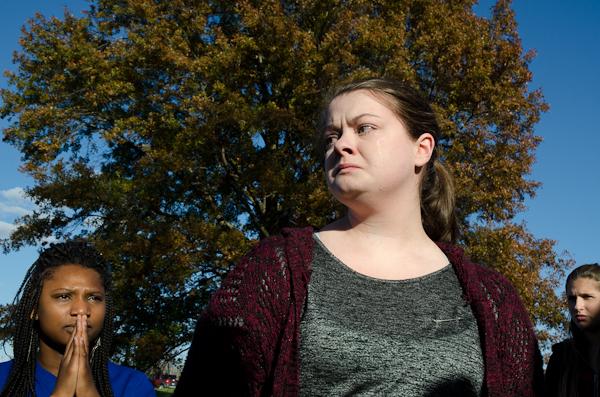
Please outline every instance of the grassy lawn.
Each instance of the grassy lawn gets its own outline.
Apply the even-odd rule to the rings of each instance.
[[[169,396],[174,393],[174,388],[161,388],[163,387],[156,389],[156,393],[157,397],[164,397]]]

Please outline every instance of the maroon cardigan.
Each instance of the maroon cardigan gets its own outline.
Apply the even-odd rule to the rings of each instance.
[[[174,396],[217,395],[248,396],[298,396],[300,371],[299,357],[300,325],[310,279],[313,245],[312,228],[284,230],[283,235],[268,238],[262,241],[231,270],[198,322],[192,344]],[[512,285],[499,273],[470,262],[459,248],[439,243],[440,247],[448,257],[462,286],[465,298],[470,305],[477,320],[485,363],[485,395],[492,397],[525,396],[542,396],[543,376],[542,362],[536,338],[528,315]]]

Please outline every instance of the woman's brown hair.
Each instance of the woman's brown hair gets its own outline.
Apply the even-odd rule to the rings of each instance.
[[[430,133],[434,138],[437,147],[442,134],[435,114],[429,102],[422,97],[418,91],[408,85],[395,80],[379,78],[360,80],[335,88],[327,98],[321,120],[325,121],[327,105],[335,98],[347,93],[359,90],[366,90],[383,101],[403,122],[412,138],[416,140],[424,133]],[[453,179],[447,169],[438,159],[438,151],[435,147],[431,158],[426,166],[421,183],[420,202],[422,222],[425,231],[432,240],[438,241],[455,242],[457,237],[457,222],[455,212],[455,199]],[[320,126],[324,125],[323,121]]]
[[[585,368],[587,359],[586,352],[590,349],[585,334],[576,325],[571,318],[569,326],[571,337],[566,343],[566,346],[557,353],[552,353],[560,355],[559,359],[561,372],[558,376],[557,382],[558,386],[558,390],[548,390],[553,396],[564,397],[578,397],[578,376]],[[597,263],[581,265],[574,269],[567,277],[565,284],[567,296],[569,285],[574,281],[581,278],[586,278],[591,279],[597,282],[600,290],[600,265]]]

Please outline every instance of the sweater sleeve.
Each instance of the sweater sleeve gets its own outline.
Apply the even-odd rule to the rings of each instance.
[[[533,326],[527,311],[522,302],[517,291],[507,279],[496,271],[474,263],[464,256],[464,250],[447,243],[438,243],[453,265],[463,288],[465,297],[471,306],[477,320],[485,361],[486,395],[490,397],[538,397],[544,395],[544,382],[542,360]]]
[[[185,365],[174,396],[207,395],[224,395],[247,396],[269,395],[269,379],[272,375],[272,368],[290,301],[289,274],[281,239],[274,237],[262,242],[239,262],[229,273],[223,282],[220,289],[214,294],[198,322]]]
[[[515,289],[509,281],[500,274],[487,270],[490,274],[485,277],[487,304],[491,311],[488,315],[492,321],[486,322],[486,337],[492,339],[490,345],[496,352],[489,357],[497,357],[497,361],[486,363],[486,369],[490,374],[489,384],[495,384],[494,393],[490,392],[490,396],[525,396],[538,397],[544,395],[544,382],[543,363],[536,335],[528,313]]]
[[[507,334],[514,333],[515,338],[510,337],[504,338],[505,349],[511,357],[507,357],[507,361],[514,357],[517,365],[513,367],[517,372],[520,371],[524,375],[522,379],[523,383],[521,386],[523,391],[526,391],[528,395],[540,397],[545,396],[543,361],[536,334],[528,313],[516,291],[511,285],[512,292],[515,296],[515,304],[513,321],[509,324],[509,328],[514,327],[513,331]],[[516,345],[520,342],[520,346]]]

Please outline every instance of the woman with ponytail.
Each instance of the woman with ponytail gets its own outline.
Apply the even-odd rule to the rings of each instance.
[[[600,265],[595,263],[581,266],[575,269],[568,275],[565,286],[569,313],[571,317],[570,326],[571,338],[556,344],[552,347],[552,354],[546,372],[547,397],[600,397]]]
[[[29,269],[15,299],[9,321],[9,328],[13,331],[12,344],[14,359],[0,364],[0,397],[45,397],[52,396],[76,397],[92,396],[113,397],[155,396],[152,386],[144,374],[130,368],[114,364],[109,361],[113,330],[113,308],[111,298],[111,275],[109,266],[92,246],[83,240],[52,244],[44,250]]]
[[[544,388],[541,360],[532,326],[518,295],[506,279],[494,271],[470,262],[459,248],[452,245],[457,236],[452,178],[438,158],[436,147],[441,133],[431,106],[414,90],[399,82],[383,79],[368,79],[337,88],[326,102],[320,131],[326,183],[333,196],[347,208],[346,215],[317,231],[310,229],[288,229],[280,236],[265,239],[230,272],[200,318],[176,394],[184,397],[201,388],[214,395],[275,396],[367,395],[428,396],[536,396]]]

